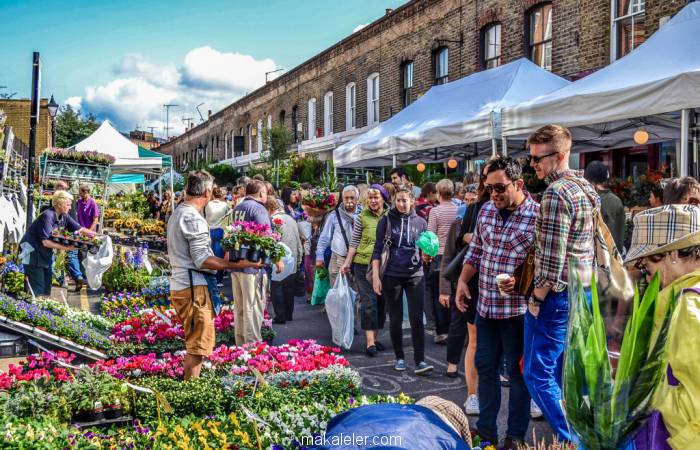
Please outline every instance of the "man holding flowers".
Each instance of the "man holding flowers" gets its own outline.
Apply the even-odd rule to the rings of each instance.
[[[172,268],[172,274],[170,280],[170,300],[184,326],[186,353],[184,361],[185,379],[199,377],[203,357],[211,354],[215,343],[214,306],[207,278],[213,278],[215,287],[215,270],[252,269],[259,269],[262,264],[246,261],[232,262],[216,257],[212,252],[209,225],[201,213],[212,198],[213,178],[207,171],[189,172],[186,182],[186,199],[173,213],[168,223],[168,254]]]

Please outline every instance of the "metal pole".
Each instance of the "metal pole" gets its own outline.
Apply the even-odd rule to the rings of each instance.
[[[36,147],[36,127],[39,121],[40,102],[41,74],[41,65],[39,52],[33,52],[32,77],[32,95],[31,100],[30,123],[29,146],[28,152],[27,195],[27,228],[33,220],[34,214],[34,182]]]
[[[689,110],[684,108],[681,112],[681,133],[680,150],[680,158],[678,164],[679,177],[683,177],[688,176],[688,149],[689,127]]]
[[[175,208],[174,200],[175,196],[174,189],[174,185],[173,178],[174,180],[173,171],[173,167],[171,162],[170,171],[170,179],[171,205],[171,215]]]
[[[392,157],[392,168],[396,168],[397,166],[397,161],[396,154],[393,154]]]
[[[507,141],[507,137],[506,136],[502,136],[502,153],[504,157],[507,157],[508,155]]]

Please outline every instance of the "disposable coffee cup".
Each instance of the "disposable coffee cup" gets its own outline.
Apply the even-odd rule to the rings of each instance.
[[[511,277],[511,275],[507,274],[500,274],[496,276],[496,281],[501,295],[509,295],[509,294],[503,291],[501,287],[501,284],[508,281]]]

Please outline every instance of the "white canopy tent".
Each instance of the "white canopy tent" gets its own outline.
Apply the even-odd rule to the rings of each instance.
[[[635,145],[632,140],[635,129],[643,126],[649,133],[649,142],[677,139],[682,136],[680,169],[682,175],[687,174],[688,109],[700,106],[700,4],[696,2],[688,5],[645,42],[629,54],[594,73],[556,91],[504,109],[502,113],[502,136],[523,136],[549,123],[556,123],[572,128],[575,144],[594,150],[625,147]]]
[[[500,110],[507,106],[512,106],[566,86],[569,82],[537,66],[526,59],[520,59],[503,66],[479,72],[447,84],[435,86],[413,103],[388,120],[333,151],[333,160],[336,167],[364,167],[416,162],[426,159],[426,155],[434,155],[434,160],[445,160],[455,152],[464,153],[464,144],[487,142],[489,148],[495,148],[495,140],[500,137],[499,120]]]

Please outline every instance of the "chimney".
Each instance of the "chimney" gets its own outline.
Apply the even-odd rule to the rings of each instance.
[[[211,110],[208,110],[208,119],[210,118],[212,114]]]
[[[391,8],[386,8],[385,11],[385,15],[388,16],[393,13],[394,10]]]

